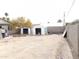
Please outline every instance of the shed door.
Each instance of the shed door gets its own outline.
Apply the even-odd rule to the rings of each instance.
[[[23,34],[28,34],[28,29],[23,29]]]
[[[41,36],[41,28],[36,28],[35,32],[36,30],[36,35],[40,34]]]

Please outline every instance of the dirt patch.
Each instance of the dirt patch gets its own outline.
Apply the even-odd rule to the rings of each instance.
[[[71,51],[67,43],[61,35],[49,35],[45,36],[33,36],[19,37],[8,37],[0,41],[0,52],[0,59],[72,59],[72,56]],[[1,42],[5,42],[3,43],[1,43]]]

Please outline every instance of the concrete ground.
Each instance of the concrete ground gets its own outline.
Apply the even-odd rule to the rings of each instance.
[[[72,56],[71,51],[67,43],[64,38],[60,35],[47,35],[45,36],[33,36],[19,37],[13,37],[11,36],[0,40],[0,59],[73,59]]]

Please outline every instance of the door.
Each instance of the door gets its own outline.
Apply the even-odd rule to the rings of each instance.
[[[35,32],[36,30],[36,35],[40,34],[41,36],[41,28],[36,28]]]
[[[23,34],[28,34],[28,29],[23,29]]]

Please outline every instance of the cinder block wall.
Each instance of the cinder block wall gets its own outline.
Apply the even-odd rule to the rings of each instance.
[[[73,57],[75,59],[79,59],[78,53],[79,55],[79,48],[78,50],[79,44],[79,24],[73,24],[75,25],[69,24],[71,25],[67,25],[66,30],[67,28],[67,40],[71,48]]]
[[[64,32],[65,28],[64,26],[60,26],[56,27],[50,26],[51,27],[47,27],[47,30],[48,34],[60,34]]]

